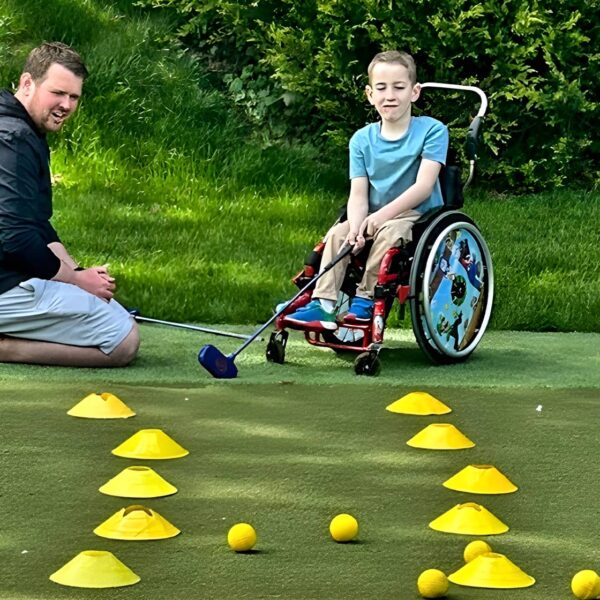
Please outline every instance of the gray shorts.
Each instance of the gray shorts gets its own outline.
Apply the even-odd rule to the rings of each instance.
[[[133,324],[131,315],[119,304],[113,300],[108,303],[74,285],[61,282],[32,278],[0,295],[0,333],[20,338],[85,347],[97,347],[106,354],[110,354],[124,339],[132,329]]]

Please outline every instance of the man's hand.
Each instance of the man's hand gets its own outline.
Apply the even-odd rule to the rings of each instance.
[[[73,283],[79,287],[100,298],[109,301],[113,296],[114,291],[116,287],[115,283],[115,279],[110,276],[105,265],[100,267],[93,267],[79,271],[74,272],[74,278]]]
[[[97,273],[108,281],[112,282],[116,281],[110,275],[108,271],[108,264],[104,264],[106,265],[90,267],[92,268],[91,269],[95,270]]]

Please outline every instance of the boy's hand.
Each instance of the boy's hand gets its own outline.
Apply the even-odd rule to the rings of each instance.
[[[366,217],[360,225],[358,234],[357,239],[362,238],[363,245],[365,238],[369,238],[374,236],[384,223],[386,221],[376,212]]]
[[[344,241],[341,247],[342,248],[345,246],[349,245],[353,247],[352,252],[354,255],[358,254],[365,244],[365,238],[357,232],[350,231]]]
[[[358,232],[354,231],[351,230],[346,237],[342,245],[342,246],[347,245],[349,245],[354,246],[356,243]]]

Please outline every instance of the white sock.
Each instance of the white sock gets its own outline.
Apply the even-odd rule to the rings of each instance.
[[[321,305],[324,310],[330,313],[334,312],[335,308],[335,302],[328,299],[319,299],[319,301]]]

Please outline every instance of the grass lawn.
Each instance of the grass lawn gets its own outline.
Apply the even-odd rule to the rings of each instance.
[[[197,363],[195,356],[202,343],[211,342],[227,353],[240,342],[147,325],[142,328],[142,355],[133,367],[121,370],[82,370],[0,365],[2,444],[0,507],[0,599],[190,598],[253,598],[318,599],[417,598],[415,582],[422,569],[439,568],[450,574],[462,565],[462,549],[473,537],[433,532],[427,523],[460,502],[478,501],[510,527],[510,532],[485,539],[538,581],[532,588],[512,591],[481,590],[451,585],[448,598],[485,600],[569,598],[571,576],[582,568],[598,569],[595,457],[600,449],[595,427],[600,415],[599,334],[538,334],[489,332],[469,362],[453,367],[429,367],[407,331],[391,331],[380,378],[356,378],[350,360],[306,346],[298,335],[290,339],[286,366],[264,363],[264,342],[254,344],[236,361],[241,375],[233,381],[214,381]],[[116,511],[139,501],[100,495],[97,488],[128,465],[147,464],[180,489],[174,496],[141,501],[183,530],[177,538],[152,542],[122,542],[96,537],[91,531]],[[143,579],[136,586],[108,591],[65,588],[49,581],[47,577],[79,552],[90,549],[111,551]],[[189,457],[168,461],[134,461],[113,456],[109,451],[143,428],[161,428],[190,451]],[[502,496],[474,496],[445,489],[441,483],[469,464],[494,464],[520,488],[516,493]],[[473,449],[450,452],[419,450],[407,446],[405,441],[431,422],[452,422],[477,444]],[[101,421],[71,418],[65,412],[90,392],[114,392],[138,413],[133,419]],[[415,417],[388,413],[385,405],[413,390],[429,391],[454,409],[444,417]],[[259,536],[256,552],[238,555],[226,548],[226,530],[239,520],[253,523]],[[330,518],[341,512],[353,513],[361,523],[358,542],[342,545],[330,541],[327,529]]]

